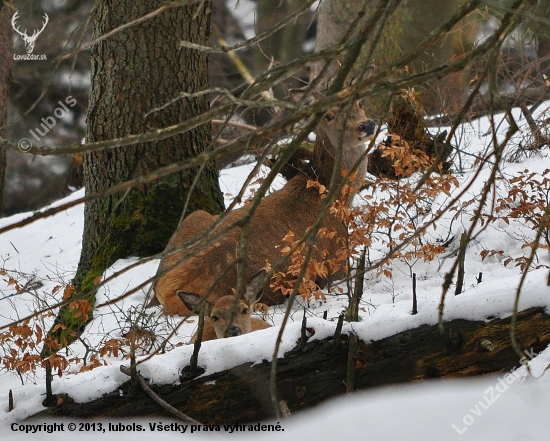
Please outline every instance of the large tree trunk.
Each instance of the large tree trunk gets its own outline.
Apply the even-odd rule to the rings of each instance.
[[[401,47],[405,53],[413,50],[432,32],[439,26],[448,21],[464,1],[460,0],[448,0],[444,2],[437,0],[407,0],[404,17]],[[419,73],[437,66],[451,63],[472,49],[478,30],[478,24],[482,18],[478,15],[472,14],[451,32],[447,34],[420,54],[410,66],[412,72]],[[426,113],[438,113],[443,110],[449,113],[454,113],[459,107],[460,103],[464,101],[469,81],[473,76],[469,71],[462,71],[429,81],[421,87],[422,91],[422,100]]]
[[[277,385],[278,398],[285,401],[291,412],[309,408],[329,398],[344,394],[347,390],[356,390],[435,378],[463,377],[509,371],[518,367],[518,357],[510,345],[510,318],[481,321],[454,320],[444,324],[445,331],[441,334],[438,325],[418,327],[371,343],[360,342],[350,356],[348,335],[336,341],[329,339],[301,344],[278,360]],[[244,364],[225,371],[191,380],[183,380],[181,385],[151,386],[162,398],[192,418],[205,424],[218,424],[247,423],[275,417],[269,393],[270,363],[265,362],[253,365]],[[99,416],[122,417],[144,415],[171,416],[141,390],[132,389],[128,382],[121,386],[122,394],[117,391],[88,403],[77,403],[64,399],[63,404],[46,410],[43,415],[57,414],[78,417],[95,417]],[[550,342],[550,317],[541,308],[534,308],[518,314],[516,340],[526,354],[521,363],[545,349]]]
[[[12,29],[10,25],[11,11],[6,4],[0,2],[0,138],[5,138],[6,134],[9,85],[9,76],[11,69],[13,57]],[[6,156],[4,148],[0,148],[0,217],[3,212],[3,194],[6,164]]]
[[[372,26],[368,25],[375,11],[379,7],[380,1],[366,2],[362,0],[323,0],[320,7],[316,39],[316,52],[336,47],[350,30],[350,26],[363,13],[357,26],[347,39],[346,44],[360,37],[362,33],[369,32],[368,37],[350,73],[354,78],[359,71],[373,62],[378,67],[384,67],[397,60],[400,54],[400,41],[402,33],[403,12],[404,8],[401,1],[396,1],[396,6],[386,19],[376,21]],[[364,103],[367,112],[379,117],[387,102],[388,95],[374,97],[370,97]],[[330,60],[332,65],[329,71],[332,77],[343,59],[334,58]],[[312,67],[311,78],[317,77],[323,66],[324,62],[318,62]],[[378,40],[374,27],[379,24],[384,24]]]
[[[350,25],[358,18],[360,13],[364,11],[363,23],[369,20],[370,16],[379,5],[379,1],[369,2],[362,0],[323,0],[320,7],[316,40],[316,52],[333,47],[340,43],[345,34],[350,31]],[[370,53],[371,44],[375,35],[370,28],[365,31],[372,33],[364,46],[356,64],[358,68],[373,61],[379,66],[388,64],[395,61],[400,54],[400,41],[402,34],[403,6],[398,6],[384,23],[384,28],[376,45],[374,52]],[[354,31],[354,35],[365,30],[360,26]],[[319,65],[313,70],[318,71]]]
[[[550,25],[547,20],[543,22],[542,20],[534,26],[533,33],[536,37],[536,46],[538,59],[540,60],[540,64],[539,71],[550,78]],[[550,15],[550,2],[540,1],[534,12],[534,16],[546,19]]]
[[[91,55],[91,90],[87,118],[87,142],[102,141],[176,124],[208,110],[209,104],[206,96],[190,99],[180,99],[165,108],[146,115],[150,111],[169,102],[182,92],[194,93],[208,88],[207,57],[203,52],[182,48],[180,42],[184,40],[203,45],[207,44],[210,25],[211,2],[170,8],[140,24],[133,25],[93,45]],[[79,293],[93,292],[85,298],[93,305],[94,301],[93,289],[96,278],[117,259],[132,256],[146,256],[162,251],[177,225],[197,170],[189,170],[133,189],[125,194],[119,194],[89,203],[85,206],[85,220],[82,253],[74,283]],[[151,172],[160,167],[198,155],[210,142],[210,127],[206,125],[165,140],[87,154],[84,159],[86,193],[102,191],[117,183]],[[100,1],[95,9],[93,38],[97,38],[118,27],[138,19],[164,5],[163,1],[125,0],[113,6],[111,2]],[[223,211],[223,200],[218,181],[218,173],[213,163],[205,167],[189,200],[188,213],[200,208],[212,213]],[[56,320],[69,327],[65,330],[59,329],[55,335],[62,345],[69,344],[85,324],[64,306]]]
[[[264,39],[257,44],[251,47],[252,72],[255,76],[263,74],[272,63],[285,64],[303,57],[303,43],[312,20],[312,12],[302,14],[279,30]],[[304,6],[307,0],[257,0],[257,10],[255,28],[257,35],[271,30],[280,22],[290,15]],[[272,89],[275,96],[282,99],[287,96],[289,88],[297,88],[303,86],[303,80],[307,80],[305,70],[297,74]],[[258,126],[264,124],[272,118],[273,114],[265,110],[251,110],[244,115]]]
[[[399,60],[402,55],[415,49],[428,34],[449,20],[463,0],[442,1],[438,0],[402,0],[386,21],[379,20],[360,32],[371,32],[355,66],[357,70],[373,61],[380,69]],[[360,0],[323,0],[320,6],[316,51],[332,47],[338,44],[360,12],[364,11],[365,15],[362,21],[367,23],[379,5],[379,1],[367,2]],[[410,73],[417,73],[452,62],[471,49],[477,30],[477,18],[469,18],[461,23],[458,29],[448,34],[426,49],[408,67]],[[463,72],[457,72],[440,79],[435,79],[424,85],[423,100],[426,109],[430,112],[445,110],[451,111],[457,106],[461,97],[468,88],[468,80]],[[379,114],[386,97],[365,100],[366,105],[374,114]],[[371,54],[371,44],[375,34],[373,27],[384,22],[384,28],[374,50]],[[313,68],[313,75],[316,76],[322,66],[321,62]]]
[[[282,29],[269,36],[261,41],[258,46],[254,46],[252,50],[253,56],[253,68],[256,74],[263,73],[270,64],[272,59],[276,62],[283,64],[290,62],[299,58],[303,55],[302,43],[305,39],[307,31],[311,18],[311,14],[302,14],[294,21],[288,24]],[[304,0],[289,0],[283,1],[257,0],[257,20],[255,28],[257,34],[269,31],[277,24],[289,15],[302,7],[307,2]]]

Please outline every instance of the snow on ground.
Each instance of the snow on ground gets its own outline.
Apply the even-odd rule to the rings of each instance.
[[[530,373],[519,363],[515,372],[470,380],[442,380],[419,384],[396,385],[358,393],[331,401],[280,423],[283,432],[232,432],[243,438],[292,439],[304,435],[317,441],[357,437],[379,440],[448,440],[457,439],[490,440],[546,440],[550,426],[550,374],[544,374],[550,363],[550,352],[549,348],[529,362]],[[0,235],[0,265],[7,273],[0,277],[0,327],[29,315],[39,307],[60,299],[63,291],[56,288],[70,281],[78,263],[83,225],[83,207],[77,206],[56,215]],[[164,317],[157,308],[141,311],[148,291],[146,287],[110,305],[105,302],[130,291],[156,272],[157,261],[140,264],[136,258],[115,262],[104,277],[130,266],[135,265],[99,291],[94,319],[83,336],[84,342],[93,347],[112,339],[121,339],[135,320],[151,327],[157,335],[166,336],[174,330],[166,351],[140,364],[141,373],[155,383],[173,383],[178,381],[179,370],[188,363],[193,348],[186,345],[196,326],[194,319],[177,327],[180,319]],[[448,295],[445,302],[445,320],[460,318],[483,320],[490,316],[506,317],[511,314],[521,271],[512,264],[503,266],[506,256],[517,257],[526,253],[519,239],[533,237],[533,227],[512,219],[509,225],[504,222],[492,224],[479,233],[467,250],[465,292],[459,296]],[[457,244],[450,246],[450,258],[439,258],[431,262],[416,262],[412,267],[417,276],[419,314],[411,316],[411,271],[406,262],[393,261],[393,282],[369,273],[365,286],[362,321],[344,325],[344,332],[354,331],[363,340],[376,340],[419,325],[437,323],[443,276],[452,264],[452,251]],[[25,424],[39,424],[23,419],[41,410],[44,391],[44,372],[39,367],[35,373],[19,376],[12,371],[0,370],[0,438],[17,439],[24,437]],[[199,362],[209,374],[249,361],[271,360],[285,305],[270,308],[269,321],[275,327],[235,338],[203,343]],[[53,393],[68,392],[77,402],[91,400],[113,390],[128,378],[119,371],[120,364],[129,365],[128,360],[120,356],[104,356],[107,365],[79,374],[82,363],[73,363],[61,378],[54,378]],[[347,305],[346,295],[327,295],[327,302],[313,302],[307,310],[308,325],[315,329],[315,338],[321,339],[334,334],[335,319]],[[550,308],[550,289],[547,285],[548,269],[542,266],[529,272],[521,297],[520,309],[538,306]],[[484,153],[492,141],[490,120],[484,118],[465,125],[459,133],[460,147],[470,154]],[[427,234],[431,240],[445,240],[469,228],[473,206],[465,209],[453,220],[454,213],[445,214]],[[119,439],[176,439],[181,433],[152,431],[150,424],[171,424],[172,420],[140,420],[110,421],[110,424],[141,424],[143,432],[116,432]],[[504,164],[501,175],[510,177],[525,169],[541,174],[550,163],[547,150],[540,155]],[[457,176],[461,185],[452,190],[450,196],[442,195],[430,202],[433,213],[474,179],[473,157],[465,154],[461,157],[463,169]],[[248,165],[222,171],[220,180],[228,204],[253,166]],[[296,307],[283,334],[280,356],[293,347],[300,334],[302,309]],[[461,200],[478,197],[489,172],[487,166]],[[48,420],[46,424],[65,423],[64,431],[50,434],[39,433],[40,439],[68,439],[70,420]],[[66,356],[83,358],[86,348],[81,342],[71,345]],[[380,260],[386,249],[376,240],[369,255],[372,261]],[[508,124],[501,115],[494,120],[501,140]],[[25,218],[27,213],[0,220],[0,228]],[[389,196],[375,188],[362,193],[380,200]],[[8,391],[13,391],[15,410],[7,413]],[[9,277],[17,279],[26,289],[17,294]],[[482,250],[503,250],[502,254],[481,258]],[[53,322],[52,317],[38,322],[46,331]],[[548,254],[540,253],[538,265],[548,265]],[[213,434],[194,431],[193,436],[209,439]],[[98,433],[78,432],[81,437],[97,438]],[[80,191],[57,204],[83,196]],[[477,272],[483,272],[483,283],[476,283]],[[504,195],[507,190],[504,180],[499,186]],[[519,124],[523,124],[518,113],[513,113]],[[116,436],[107,430],[101,436]],[[321,319],[326,310],[329,320]],[[275,189],[283,184],[278,178]]]

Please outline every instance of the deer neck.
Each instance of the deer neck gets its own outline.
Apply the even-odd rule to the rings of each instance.
[[[308,176],[313,179],[317,180],[322,184],[328,187],[331,181],[332,175],[334,171],[335,159],[337,148],[332,144],[327,136],[321,133],[317,138],[314,148],[313,156],[309,164]],[[340,166],[337,171],[336,182],[339,183],[342,178],[342,170],[350,170],[354,167],[365,151],[364,143],[359,143],[354,146],[344,146],[340,158]],[[357,176],[364,176],[366,172],[367,161],[364,158],[357,171]]]
[[[335,172],[334,167],[335,163],[336,147],[332,145],[328,137],[321,132],[317,137],[314,147],[313,155],[309,163],[304,172],[309,179],[317,181],[328,188],[331,182],[333,172],[337,173],[335,181],[336,185],[340,184],[343,178],[342,173],[343,170],[350,170],[360,158],[365,149],[363,143],[356,146],[344,148],[340,160],[340,166]],[[366,172],[367,161],[363,160],[356,173],[357,176],[364,176]],[[355,187],[347,203],[351,204],[354,194],[359,190],[359,183],[351,184]]]
[[[331,144],[329,139],[321,131],[317,136],[312,157],[306,170],[306,173],[310,179],[315,180],[327,187],[330,185],[335,163],[335,148]],[[342,173],[338,172],[339,177]]]

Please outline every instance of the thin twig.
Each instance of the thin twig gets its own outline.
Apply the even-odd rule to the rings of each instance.
[[[162,399],[150,388],[145,380],[138,370],[136,374],[139,383],[144,392],[152,398],[154,402],[158,404],[164,409],[169,412],[177,418],[187,423],[198,425],[202,425],[202,424],[181,412]],[[121,364],[120,371],[125,374],[131,377],[131,370]]]

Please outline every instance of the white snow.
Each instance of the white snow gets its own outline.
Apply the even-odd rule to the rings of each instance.
[[[394,386],[360,392],[334,400],[280,422],[281,432],[232,432],[241,438],[294,439],[305,437],[319,441],[352,438],[379,440],[546,440],[550,429],[550,376],[546,371],[550,363],[550,350],[546,349],[529,362],[529,371],[518,362],[517,371],[467,380],[442,380]],[[33,314],[37,308],[60,300],[63,290],[55,288],[70,281],[78,264],[83,226],[83,206],[79,205],[56,215],[0,235],[0,267],[8,273],[0,277],[0,327]],[[98,294],[94,319],[82,337],[89,347],[97,347],[112,339],[121,339],[133,320],[149,325],[157,335],[165,337],[174,331],[164,352],[142,362],[138,367],[142,374],[156,384],[178,382],[179,370],[188,363],[193,347],[186,345],[195,328],[194,319],[178,327],[179,317],[164,317],[157,308],[150,309],[138,320],[149,287],[142,288],[112,304],[105,303],[128,292],[155,274],[158,260],[140,264],[136,258],[115,262],[103,277],[109,276],[133,264],[137,265],[105,285]],[[376,340],[419,325],[437,323],[443,277],[452,264],[459,243],[454,243],[447,252],[448,258],[440,257],[431,262],[392,261],[393,281],[368,273],[363,300],[362,321],[344,325],[344,332],[354,331],[364,341]],[[458,318],[481,320],[491,317],[506,317],[511,315],[521,272],[514,264],[504,265],[506,257],[516,258],[530,252],[521,246],[534,236],[534,226],[511,218],[509,225],[503,222],[476,229],[477,236],[467,248],[465,292],[457,297],[450,291],[445,300],[444,316],[446,321]],[[42,421],[23,419],[41,410],[45,391],[43,368],[37,367],[35,372],[21,375],[6,369],[0,370],[0,438],[19,439],[28,436],[17,430],[25,424],[38,424]],[[198,362],[210,374],[244,363],[271,360],[285,309],[283,305],[270,308],[269,321],[275,327],[239,337],[203,343]],[[103,356],[105,365],[79,374],[83,362],[73,362],[53,383],[53,393],[67,392],[78,402],[88,401],[113,390],[128,378],[120,372],[119,365],[129,365],[127,346],[122,354]],[[327,295],[327,302],[313,302],[307,310],[308,326],[315,329],[314,339],[323,339],[334,334],[335,319],[347,305],[346,295]],[[549,309],[548,253],[543,249],[538,256],[539,268],[529,271],[521,295],[520,310],[537,305]],[[460,185],[447,196],[439,196],[430,202],[429,217],[474,180],[470,188],[459,200],[464,201],[478,196],[490,172],[489,165],[475,178],[474,156],[462,155],[463,171],[457,175]],[[141,424],[144,432],[77,432],[81,438],[156,439],[182,439],[183,433],[151,431],[148,423],[171,424],[172,419],[101,420],[104,429],[110,424]],[[492,141],[490,119],[484,118],[462,126],[457,135],[460,148],[471,154],[483,154]],[[464,208],[454,220],[455,212],[447,213],[437,221],[437,229],[429,228],[426,234],[431,241],[444,240],[469,228],[475,204]],[[503,164],[497,191],[508,194],[506,179],[525,169],[541,174],[550,163],[547,149],[537,155]],[[236,195],[252,166],[243,166],[222,171],[222,192]],[[284,331],[279,356],[292,348],[300,334],[302,310],[298,305],[291,314],[289,323]],[[49,419],[46,424],[64,423],[64,431],[50,434],[41,432],[34,436],[44,439],[68,439],[73,435],[68,429],[69,419]],[[411,289],[410,264],[417,275],[418,315],[411,315]],[[82,342],[72,344],[63,356],[83,359],[86,349]],[[382,242],[375,239],[369,257],[374,262],[387,252]],[[494,119],[501,141],[508,124],[501,114]],[[392,196],[375,188],[362,193],[380,201]],[[0,219],[0,229],[27,217],[30,213]],[[47,331],[53,322],[53,317],[31,320]],[[32,287],[18,294],[9,277]],[[482,250],[503,250],[502,254],[480,258]],[[8,393],[12,389],[15,409],[8,413]],[[80,191],[53,205],[60,204],[84,196]],[[201,431],[191,435],[203,439],[215,435]],[[518,112],[513,112],[518,125],[525,126]],[[514,139],[515,144],[523,139],[527,133],[519,133]],[[483,273],[482,284],[475,281],[479,272]],[[323,311],[328,311],[328,320],[322,320]],[[147,356],[144,350],[138,357],[143,361]],[[31,285],[39,279],[43,286]],[[283,184],[278,179],[276,189]]]

